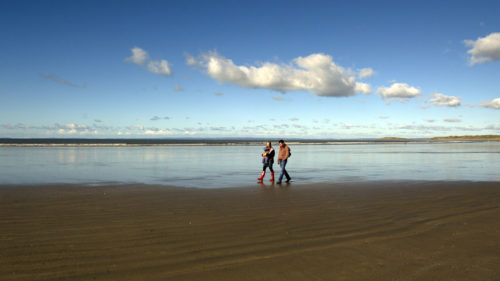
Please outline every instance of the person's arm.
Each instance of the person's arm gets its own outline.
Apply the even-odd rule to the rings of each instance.
[[[284,160],[287,160],[289,158],[290,154],[290,150],[288,146],[286,146],[286,156]]]

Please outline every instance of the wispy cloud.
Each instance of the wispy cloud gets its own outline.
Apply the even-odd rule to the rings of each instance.
[[[221,131],[225,132],[230,131],[230,129],[226,127],[220,126],[210,126],[209,129],[213,131]]]
[[[493,61],[500,60],[500,33],[492,33],[487,36],[478,38],[477,40],[464,40],[465,45],[472,48],[466,52],[470,55],[470,64],[473,65],[480,63],[485,63]]]
[[[320,96],[337,97],[346,97],[355,95],[357,92],[370,93],[371,89],[369,85],[364,83],[356,82],[355,75],[352,71],[347,70],[336,64],[331,56],[319,53],[310,55],[306,57],[300,57],[296,58],[287,64],[278,64],[269,62],[265,62],[252,66],[236,65],[232,60],[220,55],[214,51],[202,54],[197,58],[186,53],[186,64],[199,67],[205,70],[210,77],[223,83],[227,83],[247,88],[264,89],[268,89],[284,93],[291,91],[307,91]]]
[[[489,125],[485,127],[485,129],[490,130],[500,131],[500,125]]]
[[[174,133],[169,130],[165,129],[156,128],[152,127],[154,128],[149,128],[146,130],[144,132],[145,135],[157,135],[155,136],[162,135],[171,135]]]
[[[444,126],[428,125],[415,125],[411,124],[413,125],[398,125],[395,127],[396,129],[405,130],[412,130],[419,131],[423,133],[427,131],[448,131],[452,130],[452,128]]]
[[[67,135],[73,135],[78,134],[82,135],[91,134],[97,135],[99,133],[95,130],[93,130],[88,126],[84,124],[79,124],[71,123],[62,125],[57,123],[56,122],[57,132],[58,134]]]
[[[87,83],[85,83],[81,85],[76,84],[70,81],[60,77],[56,75],[46,75],[48,74],[39,73],[39,76],[42,78],[64,85],[76,88],[87,88]]]
[[[169,64],[167,60],[161,60],[157,61],[149,59],[149,54],[144,50],[138,47],[131,48],[132,55],[124,60],[127,62],[131,62],[135,64],[139,65],[145,68],[151,72],[159,75],[168,76],[172,75],[172,71]]]
[[[293,122],[294,121],[298,121],[299,119],[300,118],[293,117],[289,119],[289,120]]]
[[[459,118],[444,118],[443,121],[453,123],[458,123],[463,121]]]
[[[287,100],[283,97],[277,96],[273,96],[272,99],[276,101],[284,101]]]
[[[217,92],[213,95],[218,96],[222,96],[225,94],[221,92]]]
[[[362,128],[368,128],[368,126],[362,125],[358,125],[347,123],[342,123],[341,126],[341,128],[345,129]]]
[[[358,75],[359,79],[363,79],[372,77],[375,73],[373,69],[369,68],[362,68],[364,69],[360,69]]]
[[[449,96],[439,93],[434,93],[432,99],[430,99],[430,102],[436,106],[457,107],[461,105],[461,98],[453,96]]]
[[[394,101],[405,102],[412,98],[418,97],[421,93],[420,90],[405,83],[394,83],[389,87],[379,87],[376,92],[388,103]]]
[[[144,126],[142,125],[132,125],[125,127],[129,130],[134,131],[138,130],[136,131],[142,131],[144,130]]]
[[[496,98],[491,101],[488,102],[484,102],[479,105],[482,107],[494,109],[500,109],[500,98]]]
[[[13,125],[9,124],[2,124],[2,128],[10,130],[17,130],[21,129],[24,130],[30,128],[30,127],[22,123],[18,123]]]
[[[179,92],[179,91],[183,91],[185,89],[183,87],[177,84],[176,84],[174,88],[174,91]]]
[[[164,117],[154,116],[153,117],[149,119],[152,121],[163,120],[168,120],[171,118],[167,116]]]

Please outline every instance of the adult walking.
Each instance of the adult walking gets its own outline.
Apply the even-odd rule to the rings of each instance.
[[[264,152],[262,155],[263,159],[262,160],[263,166],[261,176],[258,178],[259,182],[262,182],[264,177],[266,173],[266,169],[268,166],[271,173],[271,177],[270,181],[274,183],[274,173],[273,166],[275,154],[274,148],[272,146],[270,141],[267,141],[265,149],[264,147]]]
[[[290,152],[290,148],[287,146],[283,140],[279,140],[280,149],[278,154],[278,158],[277,161],[281,168],[281,171],[277,184],[281,184],[283,177],[284,176],[285,176],[287,180],[286,181],[287,183],[290,182],[291,178],[288,173],[287,174],[286,167],[287,161],[291,154]]]

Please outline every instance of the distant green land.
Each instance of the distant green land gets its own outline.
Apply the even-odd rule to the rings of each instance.
[[[412,140],[407,138],[393,137],[382,137],[384,138],[380,138],[376,140],[383,141],[410,141]]]
[[[429,140],[436,141],[500,141],[500,135],[475,135],[471,136],[457,136],[437,137],[432,138]]]

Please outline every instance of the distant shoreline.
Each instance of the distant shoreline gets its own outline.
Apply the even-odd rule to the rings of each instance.
[[[261,145],[267,141],[267,139],[78,139],[42,138],[0,138],[0,147],[12,146],[21,147],[66,147],[79,146],[98,147],[143,146],[212,146],[255,145]],[[375,139],[288,139],[287,143],[293,145],[344,145],[367,144],[376,144],[399,143],[403,144],[412,143],[437,143],[448,142],[452,143],[459,142],[481,142],[500,141],[500,135],[490,135],[486,136],[456,136],[412,139],[391,137],[387,137]],[[273,143],[278,141],[270,139]]]

